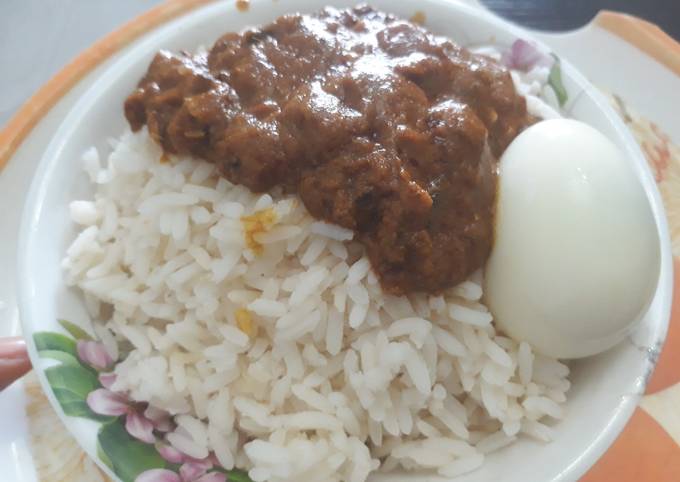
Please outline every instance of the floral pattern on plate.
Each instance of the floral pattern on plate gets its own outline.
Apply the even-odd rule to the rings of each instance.
[[[81,328],[65,320],[59,320],[60,324],[71,336],[52,332],[41,332],[34,334],[34,342],[41,357],[59,362],[44,371],[50,386],[65,415],[89,419],[101,424],[97,437],[97,457],[124,482],[249,482],[249,478],[245,472],[236,469],[228,471],[221,467],[212,453],[203,459],[195,459],[175,449],[164,437],[175,426],[169,414],[142,403],[132,401],[123,393],[114,391],[115,374],[111,370],[116,361],[107,352],[103,344],[93,338]]]

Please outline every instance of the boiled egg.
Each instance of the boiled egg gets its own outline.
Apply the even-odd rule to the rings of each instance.
[[[620,342],[631,330],[646,311],[656,289],[660,267],[660,252],[657,228],[649,201],[638,178],[623,152],[599,131],[579,121],[563,119],[554,119],[537,123],[524,131],[513,141],[502,156],[500,163],[494,246],[486,267],[485,280],[485,296],[498,328],[514,339],[528,341],[539,353],[558,358],[579,358],[599,353]]]

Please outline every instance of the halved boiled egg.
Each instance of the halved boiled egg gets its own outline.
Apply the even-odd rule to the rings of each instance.
[[[513,141],[501,158],[495,229],[495,243],[486,267],[485,284],[486,301],[500,329],[513,338],[527,341],[543,354],[559,358],[585,357],[605,350],[622,340],[647,310],[657,286],[660,266],[660,253],[658,231],[649,201],[638,178],[619,148],[596,129],[576,120],[554,119],[537,123],[524,131]]]

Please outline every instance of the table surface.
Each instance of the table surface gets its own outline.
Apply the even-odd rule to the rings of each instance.
[[[70,60],[96,40],[131,18],[161,2],[160,0],[1,0],[0,6],[0,85],[0,125],[4,124],[23,103],[45,82]],[[632,13],[655,22],[676,38],[680,38],[680,0],[481,0],[490,8],[505,17],[532,28],[551,30],[569,30],[585,24],[602,8]]]
[[[43,84],[79,53],[100,38],[128,20],[162,2],[161,0],[0,0],[0,91],[0,126],[7,122],[18,108]]]

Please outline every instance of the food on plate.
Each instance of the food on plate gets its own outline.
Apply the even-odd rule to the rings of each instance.
[[[286,15],[267,26],[221,37],[209,51],[196,54],[161,52],[155,57],[142,81],[125,103],[125,113],[134,131],[147,124],[151,135],[167,153],[193,156],[213,162],[229,181],[265,193],[276,187],[298,194],[308,211],[316,218],[353,230],[364,247],[384,290],[397,295],[417,290],[436,293],[460,283],[484,264],[491,247],[497,159],[512,139],[533,120],[527,113],[525,99],[516,92],[510,73],[495,60],[474,54],[444,38],[431,35],[421,27],[365,6],[349,10],[327,9],[316,15]]]
[[[567,119],[555,119],[540,122],[527,129],[512,142],[501,158],[494,248],[486,266],[485,283],[486,302],[494,315],[496,326],[509,336],[529,342],[536,350],[559,359],[588,356],[606,350],[623,339],[646,311],[656,290],[660,267],[659,241],[654,217],[645,193],[632,167],[619,149],[599,131],[578,121]]]
[[[129,435],[154,446],[168,463],[136,474],[136,481],[177,480],[172,472],[180,462],[222,481],[222,470],[243,469],[253,481],[323,481],[364,482],[373,471],[426,470],[448,478],[477,469],[488,454],[526,436],[549,442],[552,424],[564,416],[569,367],[520,339],[510,338],[497,326],[483,300],[483,268],[493,240],[497,161],[509,144],[506,161],[522,148],[522,131],[541,118],[560,116],[540,97],[551,73],[552,58],[537,50],[531,62],[509,57],[519,69],[507,71],[498,51],[471,52],[416,25],[363,6],[346,10],[326,9],[316,15],[287,15],[264,27],[221,37],[210,50],[192,55],[161,52],[124,106],[131,128],[114,141],[103,159],[94,147],[83,155],[95,198],[71,203],[71,218],[81,226],[63,261],[68,283],[81,289],[99,341],[81,342],[83,357],[100,370],[102,387],[86,399],[93,413],[112,416],[111,401],[124,413]],[[502,299],[494,282],[501,280],[502,258],[488,269],[493,300]],[[504,210],[511,205],[501,173],[501,222],[510,219]],[[500,249],[509,245],[504,223],[497,228]],[[532,140],[545,124],[523,131]],[[537,162],[538,151],[526,158]]]
[[[97,150],[87,151],[84,162],[95,189],[94,200],[72,202],[72,217],[82,228],[65,256],[66,281],[82,290],[97,335],[114,361],[107,380],[111,396],[146,403],[177,421],[176,425],[154,430],[153,438],[159,448],[168,446],[193,459],[218,460],[221,467],[246,469],[253,481],[313,481],[362,482],[375,470],[413,469],[430,470],[449,477],[478,468],[489,453],[527,436],[546,442],[552,438],[551,424],[563,416],[563,406],[569,386],[567,366],[499,333],[482,301],[482,271],[438,296],[419,293],[397,296],[383,292],[361,244],[354,241],[352,231],[316,220],[295,195],[254,193],[221,177],[214,164],[182,156],[159,162],[163,153],[144,129],[119,137],[108,157],[100,160]],[[96,398],[89,407],[96,413],[109,414]]]

